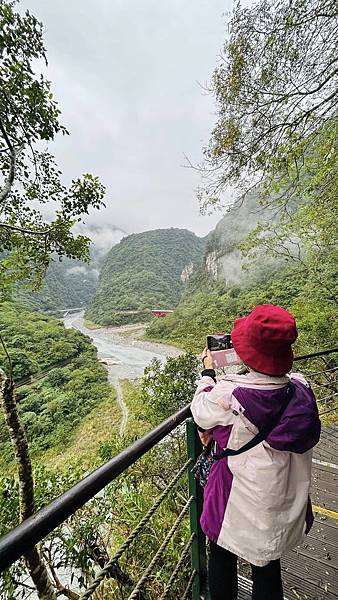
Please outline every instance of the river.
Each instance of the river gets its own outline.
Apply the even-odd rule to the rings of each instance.
[[[128,327],[114,328],[110,328],[88,329],[84,323],[84,312],[82,311],[65,317],[63,321],[66,328],[75,328],[91,338],[98,351],[98,355],[99,359],[107,364],[109,374],[116,378],[127,378],[131,379],[139,377],[143,374],[144,369],[150,362],[154,358],[164,361],[168,356],[176,356],[180,354],[180,350],[172,346],[153,343],[137,339],[133,337],[132,333],[125,335],[128,331]]]
[[[88,329],[84,323],[84,310],[65,317],[63,321],[66,328],[75,328],[91,338],[98,351],[98,358],[105,364],[108,374],[108,381],[116,388],[116,398],[121,410],[121,419],[119,429],[120,436],[124,433],[128,418],[128,409],[123,400],[122,392],[119,379],[133,379],[141,377],[146,366],[155,358],[163,362],[170,356],[178,356],[182,351],[172,346],[159,344],[138,339],[136,334],[145,329],[141,326],[130,326],[92,329]]]

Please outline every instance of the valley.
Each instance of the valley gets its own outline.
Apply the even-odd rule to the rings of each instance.
[[[155,358],[163,362],[170,356],[178,356],[182,352],[175,347],[164,344],[158,344],[141,340],[136,336],[144,332],[144,325],[124,326],[112,328],[88,329],[84,323],[84,311],[65,317],[63,321],[66,328],[73,328],[90,337],[98,352],[98,358],[105,366],[107,370],[109,383],[113,386],[116,392],[116,399],[121,411],[121,419],[119,427],[119,435],[124,435],[128,418],[128,408],[124,402],[120,379],[133,380],[141,377],[146,366]]]
[[[182,353],[178,349],[167,344],[160,344],[141,340],[137,337],[134,337],[135,326],[131,327],[126,326],[109,328],[89,329],[84,325],[84,311],[68,316],[63,321],[66,329],[73,328],[90,337],[98,352],[98,358],[106,365],[110,379],[135,379],[141,377],[145,368],[153,358],[157,358],[162,361],[168,356],[176,356]],[[140,332],[140,326],[136,326],[136,331]]]

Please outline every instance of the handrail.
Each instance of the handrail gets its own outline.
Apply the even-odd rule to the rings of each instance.
[[[294,357],[294,361],[304,360],[306,359],[318,357],[330,354],[331,353],[338,352],[338,348],[333,348],[329,349],[312,353],[304,355],[302,355]]]
[[[23,555],[23,548],[25,553],[62,523],[77,510],[81,507],[160,441],[187,419],[190,415],[190,405],[182,409],[164,421],[152,431],[136,441],[127,448],[91,473],[49,504],[38,511],[4,536],[0,538],[0,573]]]
[[[40,541],[86,503],[155,445],[187,419],[190,415],[190,406],[188,405],[164,421],[156,428],[132,444],[127,448],[91,473],[49,504],[24,521],[15,528],[0,538],[0,573],[9,566]],[[295,357],[296,361],[327,355],[338,351],[338,347]]]

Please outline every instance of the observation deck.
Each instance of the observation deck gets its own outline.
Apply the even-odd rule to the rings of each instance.
[[[143,437],[111,459],[0,539],[0,573],[21,563],[26,552],[41,541],[48,543],[48,536],[67,521],[77,511],[82,511],[85,520],[87,505],[110,484],[141,460],[144,455],[172,434],[183,437],[183,428],[186,427],[187,453],[170,480],[143,515],[118,548],[112,547],[112,551],[101,566],[93,565],[93,577],[78,592],[78,600],[88,600],[100,591],[100,597],[109,600],[197,600],[208,599],[206,568],[206,541],[198,523],[202,505],[202,492],[190,470],[201,450],[200,442],[190,412],[190,407],[186,406]],[[326,423],[322,431],[321,439],[313,454],[312,498],[316,521],[305,542],[282,559],[285,600],[336,600],[338,596],[338,513],[337,502],[338,480],[338,437],[337,348],[295,358],[300,362],[300,368],[312,386],[317,398],[320,415]],[[176,518],[169,524],[163,525],[163,540],[151,556],[147,556],[147,562],[141,572],[129,574],[128,552],[136,544],[142,544],[147,535],[151,535],[151,521],[163,503],[173,499],[176,504]],[[239,600],[249,600],[251,587],[249,566],[240,560],[240,583]],[[180,555],[174,559],[170,553],[177,541],[177,532],[180,532]],[[126,574],[127,587],[122,589],[116,577],[117,572]],[[164,581],[158,574],[165,563],[170,569],[170,573]]]

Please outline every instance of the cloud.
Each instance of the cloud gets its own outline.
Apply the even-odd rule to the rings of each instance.
[[[78,265],[67,269],[66,273],[70,275],[75,274],[85,274],[88,272],[88,268],[86,266],[82,266]]]
[[[204,217],[199,215],[195,191],[199,181],[198,172],[184,167],[184,152],[196,163],[202,158],[202,147],[206,144],[215,119],[214,99],[204,93],[198,82],[204,84],[212,75],[225,37],[225,19],[223,13],[231,7],[231,0],[96,0],[95,4],[81,0],[50,2],[43,0],[22,0],[21,8],[27,8],[44,22],[49,63],[48,74],[62,110],[62,121],[72,134],[68,137],[59,137],[51,148],[56,155],[66,181],[87,171],[97,174],[107,186],[106,209],[90,215],[86,224],[110,225],[131,232],[171,226],[188,228],[199,234],[206,234],[219,220],[219,215]]]

